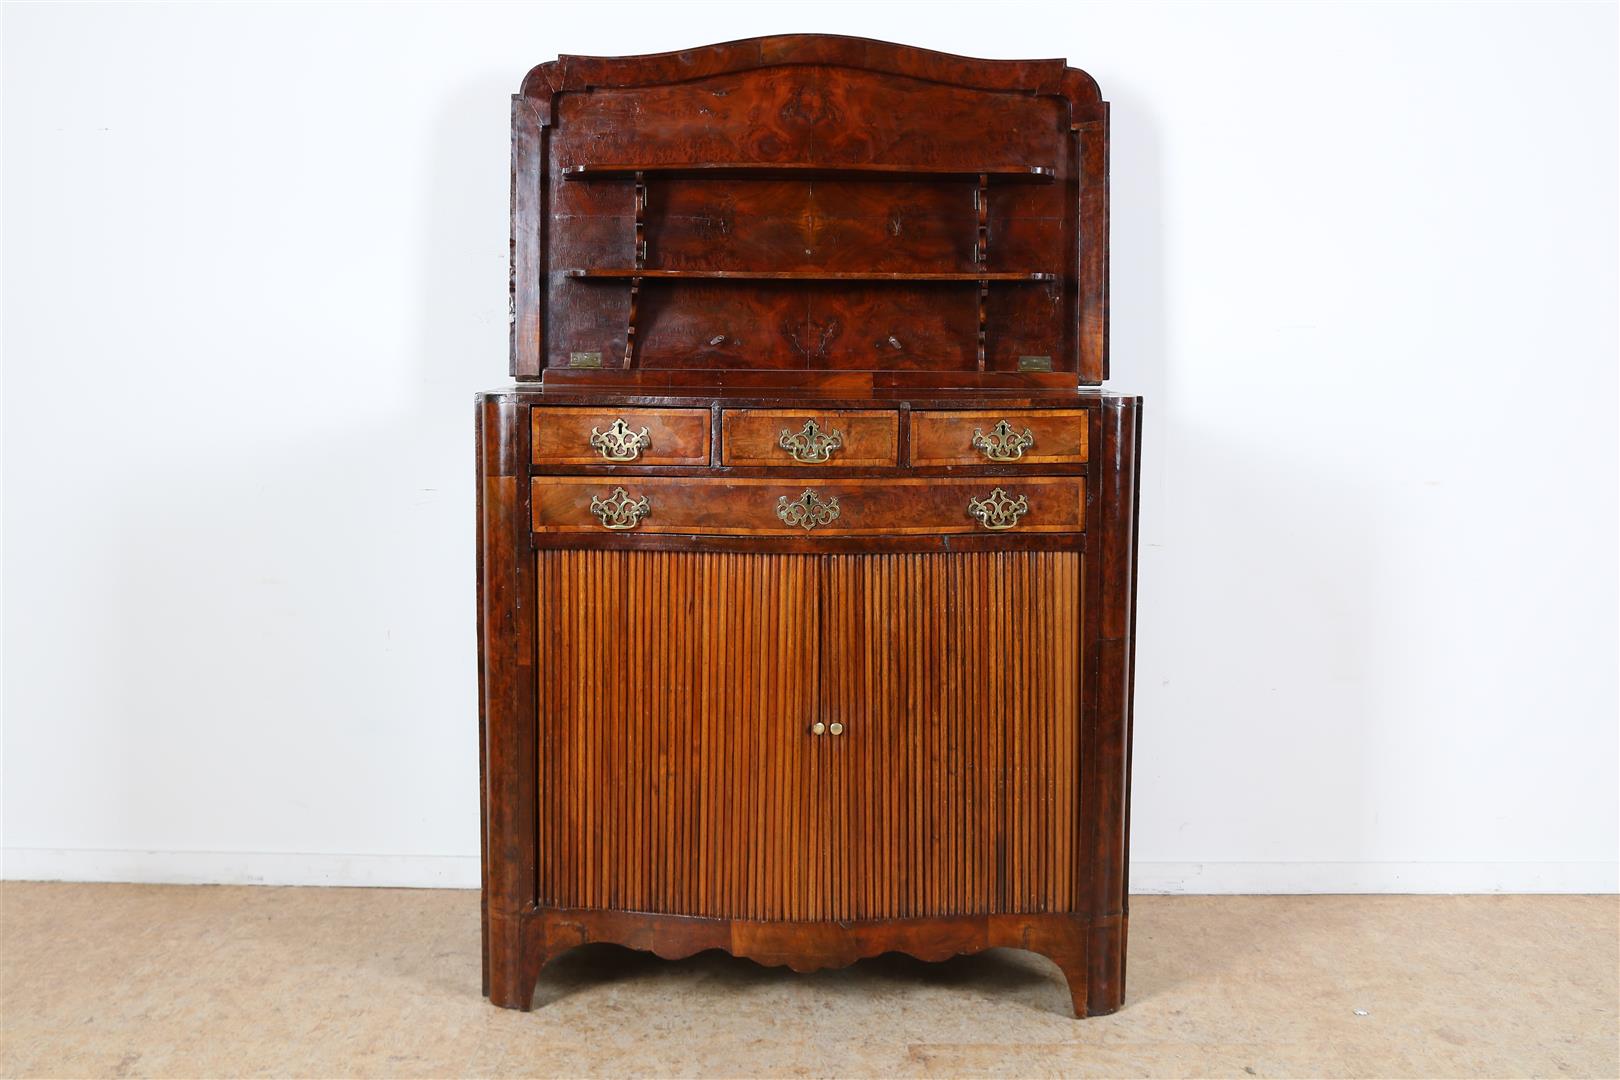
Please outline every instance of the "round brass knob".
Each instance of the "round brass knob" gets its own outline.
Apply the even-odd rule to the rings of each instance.
[[[844,726],[841,722],[833,722],[828,729],[830,733],[835,736],[843,734]]]
[[[822,735],[826,730],[826,726],[823,722],[817,721],[811,725],[810,731],[814,735]]]

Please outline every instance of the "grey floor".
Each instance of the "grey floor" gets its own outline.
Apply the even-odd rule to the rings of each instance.
[[[1004,949],[933,965],[890,954],[840,971],[798,975],[709,952],[677,963],[604,945],[575,950],[546,970],[533,1014],[494,1010],[479,995],[477,894],[458,891],[12,884],[0,885],[0,1072],[7,1076],[957,1076],[1620,1076],[1620,898],[1608,897],[1143,897],[1133,899],[1128,1005],[1116,1015],[1076,1022],[1056,967],[1034,955]]]

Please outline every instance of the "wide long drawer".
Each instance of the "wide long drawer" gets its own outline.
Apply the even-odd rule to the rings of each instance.
[[[727,535],[901,535],[999,532],[1072,533],[1084,531],[1084,478],[1064,476],[974,478],[772,479],[725,477],[636,477],[537,477],[532,480],[532,525],[536,533],[628,532]]]

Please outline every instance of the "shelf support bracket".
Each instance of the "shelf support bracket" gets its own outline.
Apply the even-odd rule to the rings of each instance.
[[[974,248],[974,259],[977,271],[982,275],[988,274],[988,193],[989,177],[987,173],[980,173],[974,195],[974,203],[977,221],[977,230]],[[976,355],[977,371],[986,371],[987,312],[989,278],[982,276],[978,280],[977,340]]]
[[[633,266],[637,271],[645,269],[647,257],[647,243],[645,231],[645,220],[647,204],[647,191],[644,172],[638,170],[634,176],[634,239]],[[635,345],[641,276],[637,275],[630,278],[629,309],[625,351],[621,368],[628,371],[634,364]]]

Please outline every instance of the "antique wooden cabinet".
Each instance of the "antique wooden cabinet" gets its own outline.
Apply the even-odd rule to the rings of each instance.
[[[638,58],[564,57],[531,70],[513,101],[511,387],[478,397],[485,992],[499,1006],[529,1008],[544,963],[581,942],[614,942],[673,958],[712,948],[803,971],[894,950],[933,960],[1001,945],[1038,951],[1063,969],[1077,1016],[1116,1010],[1124,996],[1138,400],[1096,390],[1106,373],[1108,112],[1091,77],[1059,60],[987,62],[847,37],[787,35]]]

